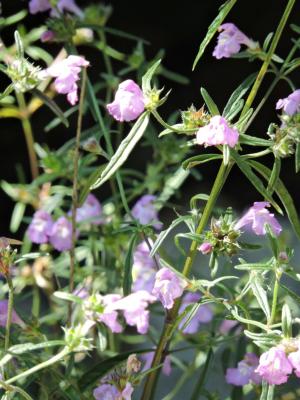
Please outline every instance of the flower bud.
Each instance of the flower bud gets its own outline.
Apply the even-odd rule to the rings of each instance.
[[[137,357],[136,354],[133,354],[128,357],[126,367],[127,374],[132,374],[133,372],[137,373],[139,371],[141,367],[141,363]]]

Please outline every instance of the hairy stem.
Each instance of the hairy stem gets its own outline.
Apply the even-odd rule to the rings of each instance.
[[[72,228],[72,246],[70,250],[70,271],[69,290],[71,294],[74,290],[74,285],[75,263],[76,263],[75,256],[76,234],[76,218],[78,203],[78,174],[79,160],[80,152],[79,154],[83,114],[83,109],[86,87],[86,83],[87,75],[85,67],[82,72],[82,81],[80,97],[79,106],[78,118],[77,123],[76,138],[74,156],[73,186],[72,197],[72,214],[71,218]],[[69,307],[68,320],[70,325],[71,321],[72,304],[70,301]]]
[[[7,282],[9,291],[8,306],[7,315],[6,326],[5,339],[4,350],[7,351],[9,347],[10,343],[10,334],[12,319],[13,306],[14,298],[13,285],[12,280],[10,276],[7,276]]]

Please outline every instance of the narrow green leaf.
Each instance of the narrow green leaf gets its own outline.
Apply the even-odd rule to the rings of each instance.
[[[267,190],[271,196],[274,190],[274,186],[278,179],[280,174],[281,168],[281,159],[279,158],[275,158],[272,170],[268,184]]]
[[[96,169],[89,177],[85,183],[83,187],[80,192],[79,199],[79,206],[81,206],[83,204],[91,189],[91,188],[100,177],[102,173],[107,166],[107,162]]]
[[[153,245],[150,255],[152,258],[168,235],[176,226],[185,221],[191,219],[191,216],[181,216],[173,221],[169,227],[165,230],[161,231]]]
[[[79,297],[70,293],[59,291],[55,291],[53,294],[55,297],[60,299],[69,301],[74,302],[81,305],[83,300]]]
[[[298,143],[296,144],[295,159],[295,169],[296,173],[298,173],[300,169],[300,143]]]
[[[300,239],[300,223],[296,209],[292,198],[282,181],[278,179],[273,189],[280,199],[284,207],[291,224],[296,234]],[[268,181],[271,175],[271,170],[262,164],[254,160],[249,161],[251,166],[255,169]]]
[[[274,269],[273,264],[267,263],[244,263],[242,264],[236,265],[234,268],[238,270],[246,270],[250,271],[255,270],[262,270],[260,271],[270,270]]]
[[[51,99],[38,89],[36,88],[35,88],[30,91],[34,94],[34,95],[42,100],[44,104],[48,106],[53,112],[61,121],[66,127],[69,127],[69,123],[63,112],[52,99]]]
[[[222,154],[199,154],[201,155],[194,156],[189,158],[182,163],[182,167],[185,169],[188,169],[192,168],[197,165],[201,164],[218,159],[222,159]]]
[[[157,200],[157,210],[160,210],[163,206],[177,191],[182,185],[185,181],[189,175],[189,171],[185,171],[182,167],[179,167],[170,178],[167,179],[165,183],[162,191],[160,195]]]
[[[133,255],[133,251],[136,245],[136,244],[138,237],[138,233],[135,233],[131,238],[129,244],[128,250],[125,259],[124,269],[123,282],[123,295],[126,296],[130,294],[131,293],[132,279],[132,273]]]
[[[248,135],[241,133],[240,132],[239,141],[240,143],[252,146],[269,147],[270,147],[272,143],[271,142],[270,140],[263,139],[253,136]]]
[[[127,159],[131,152],[134,148],[143,135],[148,125],[150,116],[148,112],[144,112],[139,118],[136,122],[127,136],[121,143],[109,162],[102,172],[99,179],[95,183],[91,185],[91,189],[94,189],[104,184],[110,177],[114,175],[117,170],[122,166]]]
[[[20,35],[18,31],[15,31],[14,35],[16,47],[16,53],[18,58],[20,59],[24,58],[24,50],[23,43],[21,39]]]
[[[26,352],[30,352],[36,350],[44,349],[46,348],[58,346],[62,346],[66,343],[62,340],[55,340],[51,341],[48,341],[40,343],[27,343],[11,346],[8,351],[10,353],[15,354],[13,355],[18,355],[22,354]]]
[[[280,283],[280,287],[294,300],[299,304],[300,304],[300,296],[292,290],[286,286],[284,284]]]
[[[227,121],[231,122],[239,113],[242,109],[244,105],[245,101],[242,99],[238,99],[233,105],[231,109],[226,118]]]
[[[257,74],[253,73],[254,74],[249,75],[237,88],[232,94],[229,99],[225,107],[224,108],[222,115],[227,119],[229,119],[230,113],[231,115],[233,109],[237,106],[238,102],[244,95],[249,89],[252,85],[255,79]]]
[[[223,145],[223,162],[226,167],[229,163],[230,159],[230,149],[228,145]]]
[[[242,160],[238,154],[232,148],[231,152],[231,156],[235,161],[237,165],[247,178],[262,196],[273,205],[274,208],[282,215],[282,211],[278,204],[277,204],[267,191],[262,182],[252,170],[251,166],[249,165],[248,161],[244,160]]]
[[[213,21],[210,26],[209,25],[208,31],[204,39],[200,45],[199,49],[194,61],[192,69],[193,71],[204,52],[207,46],[228,14],[232,8],[235,4],[237,0],[228,0],[227,2],[223,4],[220,8],[219,14],[217,16]]]
[[[262,285],[262,280],[261,276],[255,273],[252,278],[251,281],[251,288],[255,297],[256,297],[258,303],[260,307],[266,316],[269,321],[270,318],[270,314],[271,316],[268,300],[267,294],[265,290]]]
[[[217,106],[205,88],[201,87],[200,91],[203,98],[209,111],[212,116],[216,115],[220,115],[220,113]]]
[[[151,80],[153,76],[158,68],[161,62],[161,59],[160,59],[154,63],[147,71],[142,78],[142,87],[143,93],[146,93],[150,91],[151,89]]]
[[[199,201],[200,200],[205,202],[208,201],[209,197],[209,195],[205,194],[197,194],[192,197],[190,201],[190,206],[191,210],[197,209],[197,201]]]
[[[282,328],[283,334],[285,338],[291,338],[292,336],[292,318],[291,311],[288,305],[286,304],[284,304],[282,308]]]
[[[14,85],[12,84],[10,84],[0,95],[0,101],[1,101],[7,97],[14,89]]]
[[[14,233],[18,230],[23,218],[26,207],[26,204],[19,202],[17,202],[14,207],[10,223],[10,231]]]

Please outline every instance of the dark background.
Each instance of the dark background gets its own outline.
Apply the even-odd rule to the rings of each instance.
[[[203,104],[199,90],[202,85],[208,90],[220,109],[224,106],[230,94],[250,73],[259,69],[261,64],[257,61],[250,63],[244,60],[230,59],[215,60],[211,55],[216,42],[215,37],[194,72],[190,71],[200,43],[223,1],[209,0],[204,1],[198,0],[172,1],[168,0],[154,1],[121,0],[108,2],[115,8],[108,25],[129,32],[147,39],[151,44],[146,50],[148,58],[155,55],[161,47],[165,49],[164,65],[171,70],[187,76],[191,84],[184,86],[168,81],[162,82],[167,89],[172,88],[172,92],[166,105],[161,109],[161,113],[167,115],[174,110],[188,108],[193,102],[197,107]],[[241,30],[253,39],[262,43],[267,34],[275,30],[288,1],[282,0],[256,0],[246,1],[239,0],[226,21],[236,23]],[[14,120],[1,120],[1,143],[0,152],[1,178],[10,182],[16,182],[16,163],[21,163],[29,180],[29,172],[26,149],[20,124]],[[262,200],[235,168],[225,188],[222,198],[224,205],[231,205],[242,209],[254,201]],[[278,85],[269,101],[255,121],[249,133],[264,137],[270,121],[277,121],[275,109],[276,99],[288,96],[290,89],[284,81]],[[46,134],[42,128],[48,115],[42,110],[35,114],[32,121],[36,140],[41,143],[46,143],[51,147],[59,146],[73,133],[64,129]],[[295,200],[298,210],[300,207],[300,191],[298,185],[299,179],[294,172],[293,159],[284,160],[282,175]],[[196,189],[191,179],[186,182],[185,193],[191,195],[201,191],[207,191],[216,172],[217,164],[205,165],[202,169],[203,180]],[[13,204],[5,194],[0,193],[0,234],[9,235],[8,226]],[[3,0],[2,5],[3,16],[8,16],[27,6],[28,1],[12,0]],[[291,43],[292,32],[288,26],[276,52],[283,57],[288,53]],[[25,22],[29,27],[41,24],[47,14],[39,14],[35,16],[29,16]],[[300,2],[297,1],[289,21],[300,25]],[[111,45],[124,51],[131,51],[131,43],[126,44],[113,38]],[[3,32],[3,39],[8,43],[12,41],[13,31],[8,29]],[[300,73],[297,69],[293,76],[294,84],[299,87]],[[257,102],[261,97],[270,79],[266,79],[259,93]],[[93,2],[77,0],[78,6],[84,6]],[[136,160],[138,166],[144,161],[144,157]],[[60,99],[62,108],[66,107],[64,100]],[[94,67],[93,73],[98,74]]]

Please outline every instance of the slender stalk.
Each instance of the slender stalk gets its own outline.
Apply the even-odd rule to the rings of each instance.
[[[6,351],[8,350],[10,343],[10,333],[12,320],[13,304],[14,300],[13,285],[12,280],[10,276],[7,276],[7,280],[9,292],[8,305],[7,315],[6,326],[5,340],[4,349]]]
[[[70,271],[69,290],[71,294],[74,290],[74,285],[75,263],[76,263],[75,256],[76,234],[76,218],[78,203],[78,176],[79,160],[80,152],[79,154],[83,114],[83,107],[85,95],[86,87],[86,83],[87,75],[85,67],[82,72],[82,81],[80,97],[79,106],[78,118],[77,123],[76,138],[74,156],[73,186],[72,197],[72,214],[71,218],[72,228],[72,246],[70,250]],[[70,301],[69,307],[69,311],[68,320],[70,325],[71,319],[72,305]]]
[[[23,130],[27,146],[28,153],[32,178],[33,179],[37,178],[39,174],[38,167],[38,163],[35,151],[34,150],[34,141],[32,128],[30,120],[28,114],[27,107],[23,93],[16,91],[16,96],[19,107],[20,108],[21,120]]]
[[[203,370],[202,372],[201,370],[201,375],[195,387],[191,397],[191,400],[197,400],[199,397],[200,396],[202,387],[205,381],[206,376],[208,371],[208,369],[213,353],[212,349],[210,348],[207,356]]]
[[[273,297],[271,311],[271,315],[270,319],[268,323],[269,326],[272,325],[275,319],[276,315],[277,305],[278,297],[279,285],[281,274],[277,274],[276,272],[276,279],[274,285],[273,293]]]
[[[31,396],[26,392],[22,389],[18,387],[9,385],[4,381],[0,380],[0,387],[1,387],[7,392],[9,392],[13,394],[15,391],[15,393],[19,393],[21,396],[27,400],[33,400]]]
[[[231,166],[226,166],[222,163],[213,186],[208,200],[205,207],[196,231],[199,235],[204,229],[209,219],[218,196],[224,184]],[[179,310],[180,304],[180,300],[176,300],[172,309],[168,313],[164,326],[153,360],[151,368],[155,368],[161,363],[173,330],[173,325]],[[157,378],[159,374],[159,370],[157,369],[148,375],[148,376],[141,399],[144,400],[152,400],[154,393],[154,389]],[[183,275],[187,277],[191,270],[196,254],[198,245],[196,241],[193,241],[190,247],[183,269]]]
[[[10,384],[22,378],[24,378],[40,370],[48,367],[63,359],[66,355],[68,355],[70,351],[66,348],[65,347],[62,351],[48,360],[37,365],[5,381],[5,384]]]
[[[247,99],[243,109],[241,115],[242,116],[250,109],[259,88],[263,80],[273,56],[280,38],[289,16],[291,12],[296,0],[289,0],[281,19],[274,35],[268,52],[265,60],[258,74],[255,82]]]

